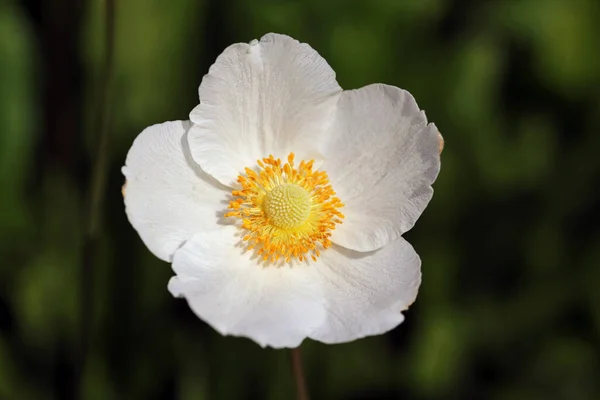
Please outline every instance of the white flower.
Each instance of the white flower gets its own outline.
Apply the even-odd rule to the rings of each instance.
[[[432,185],[440,169],[441,136],[407,91],[380,84],[343,92],[330,66],[313,48],[284,35],[268,34],[259,41],[231,45],[218,57],[199,87],[200,104],[190,113],[190,121],[168,122],[146,128],[135,140],[129,152],[123,172],[126,178],[124,193],[127,216],[148,248],[160,259],[171,262],[175,274],[167,286],[173,295],[186,298],[195,313],[222,334],[248,337],[263,346],[296,348],[306,337],[327,343],[337,343],[386,332],[403,322],[402,312],[414,302],[421,281],[420,258],[401,235],[412,227],[432,197]]]

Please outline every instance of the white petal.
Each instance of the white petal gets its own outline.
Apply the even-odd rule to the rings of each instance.
[[[395,87],[378,84],[356,90],[344,92],[340,98],[336,119],[325,152],[326,161],[323,168],[329,175],[333,188],[346,206],[341,210],[346,216],[343,223],[333,232],[332,241],[345,247],[359,251],[370,251],[382,247],[412,227],[431,199],[433,192],[431,185],[437,177],[440,168],[439,145],[439,132],[433,123],[428,125],[424,112],[420,111],[413,97],[407,92]]]
[[[173,295],[186,298],[192,310],[202,319],[223,335],[232,335],[250,338],[262,346],[269,346],[277,348],[298,346],[324,319],[325,313],[321,304],[322,298],[319,286],[315,284],[317,277],[317,269],[308,265],[273,267],[263,267],[251,258],[251,253],[242,253],[242,249],[236,246],[240,239],[235,236],[238,230],[229,225],[214,232],[197,233],[174,255],[173,268],[177,275],[169,283],[169,289]]]
[[[367,336],[382,334],[394,328],[404,320],[401,311],[406,310],[415,300],[421,280],[420,259],[410,244],[401,237],[376,251],[367,253],[357,252],[336,246],[323,252],[316,269],[320,272],[320,285],[323,289],[326,301],[327,321],[309,337],[327,343],[347,342]]]
[[[335,79],[335,73],[323,58],[307,44],[303,44],[285,35],[267,34],[261,40],[245,44],[241,43],[230,46],[220,55],[203,80],[199,88],[200,104],[190,113],[190,119],[197,125],[190,131],[189,138],[192,157],[209,173],[223,184],[230,185],[246,167],[253,167],[257,160],[272,154],[283,159],[291,152],[295,152],[298,160],[319,158],[322,135],[331,123],[341,89]]]
[[[170,261],[175,250],[196,232],[202,230],[215,229],[219,216],[226,211],[226,193],[221,185],[201,170],[191,158],[185,137],[190,125],[190,121],[174,121],[148,127],[138,135],[128,153],[125,166],[121,169],[126,178],[123,193],[127,214],[130,222],[137,231],[145,244],[160,259]]]

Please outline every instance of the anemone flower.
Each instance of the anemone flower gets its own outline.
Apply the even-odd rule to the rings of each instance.
[[[387,332],[403,322],[403,312],[415,301],[421,280],[420,257],[401,235],[411,229],[433,196],[432,184],[440,171],[441,137],[435,124],[429,123],[410,93],[396,87],[376,83],[357,90],[343,91],[335,79],[335,72],[314,49],[287,36],[269,33],[259,41],[231,45],[218,57],[199,87],[200,104],[191,111],[188,121],[167,122],[146,128],[134,141],[122,170],[127,180],[123,191],[128,218],[149,250],[160,259],[171,263],[175,273],[167,287],[174,296],[185,298],[195,314],[222,334],[246,337],[265,347],[297,347],[306,337],[326,343],[338,343]]]

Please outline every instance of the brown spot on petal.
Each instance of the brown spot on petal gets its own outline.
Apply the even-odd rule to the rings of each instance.
[[[126,193],[127,181],[125,181],[121,189],[121,192],[124,199],[126,195]]]
[[[404,307],[401,311],[402,312],[407,311],[416,301],[416,296],[410,303],[405,306]]]
[[[444,148],[444,141],[443,137],[439,131],[438,130],[439,144],[439,154],[441,155],[442,152]]]

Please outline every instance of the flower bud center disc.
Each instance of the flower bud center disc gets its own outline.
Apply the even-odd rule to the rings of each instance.
[[[311,203],[310,194],[303,188],[296,184],[283,184],[274,188],[265,195],[263,206],[264,211],[268,219],[271,224],[282,229],[293,229],[303,224],[308,219],[311,209]]]

